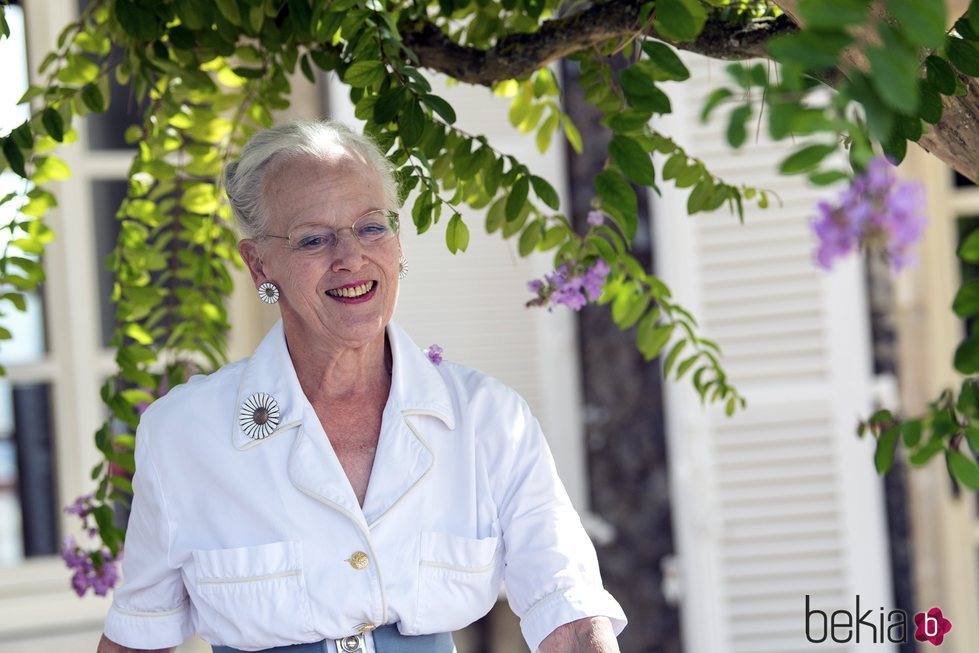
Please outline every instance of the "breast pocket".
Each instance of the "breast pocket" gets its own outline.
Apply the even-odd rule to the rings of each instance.
[[[317,638],[313,630],[310,606],[303,573],[301,544],[297,542],[277,542],[256,546],[215,550],[198,550],[193,552],[194,569],[192,583],[199,620],[198,632],[209,643],[249,649],[263,648],[307,642]]]
[[[449,632],[461,629],[486,614],[497,601],[502,581],[503,547],[499,537],[469,538],[438,532],[422,532],[420,538],[417,610],[415,632]]]

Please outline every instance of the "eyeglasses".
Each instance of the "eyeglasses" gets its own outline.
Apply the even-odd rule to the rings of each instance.
[[[359,244],[366,248],[378,245],[392,238],[398,232],[398,212],[375,209],[357,218],[351,226],[337,229],[332,227],[317,225],[301,226],[286,236],[266,234],[264,237],[286,240],[289,248],[299,253],[314,255],[335,249],[339,243],[340,232],[350,230]]]

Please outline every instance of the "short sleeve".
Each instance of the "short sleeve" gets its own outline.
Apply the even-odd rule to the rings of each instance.
[[[104,634],[112,641],[131,648],[154,649],[177,646],[193,633],[189,603],[179,568],[172,567],[169,559],[172,525],[169,521],[165,495],[161,484],[159,471],[153,459],[151,435],[145,415],[137,431],[135,455],[136,468],[133,478],[133,498],[126,536],[123,559],[123,583],[115,592],[104,626]]]
[[[498,406],[503,433],[486,434],[491,441],[489,467],[500,519],[506,554],[505,585],[510,607],[520,619],[522,633],[531,651],[536,651],[543,639],[559,626],[586,617],[605,616],[610,618],[616,636],[624,629],[627,620],[619,604],[603,587],[595,549],[557,474],[552,455],[538,423],[523,400],[508,388],[509,397]]]

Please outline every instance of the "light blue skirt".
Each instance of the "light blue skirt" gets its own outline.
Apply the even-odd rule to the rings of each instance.
[[[415,636],[401,635],[394,623],[373,630],[374,647],[377,653],[456,653],[451,633],[444,633]],[[336,640],[329,639],[318,642],[277,647],[262,650],[253,653],[337,653]],[[213,646],[213,653],[249,653],[231,647],[221,646]]]

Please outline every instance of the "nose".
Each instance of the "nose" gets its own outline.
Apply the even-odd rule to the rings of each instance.
[[[334,270],[357,270],[363,263],[363,247],[352,228],[348,227],[337,231],[337,243],[328,253],[332,256],[331,267]]]

